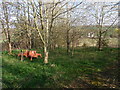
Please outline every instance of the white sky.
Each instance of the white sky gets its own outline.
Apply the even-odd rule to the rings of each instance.
[[[86,0],[84,1],[91,2],[119,2],[119,0]]]
[[[78,2],[81,1],[94,2],[119,2],[119,0],[67,0],[69,1],[73,1],[74,3],[74,1]],[[60,0],[44,0],[45,2],[58,1],[62,1]]]
[[[66,0],[66,1],[81,2],[81,1],[86,1],[86,2],[119,2],[119,0]],[[43,2],[62,1],[62,0],[42,0]],[[12,1],[12,2],[16,2],[17,0],[4,0],[8,2],[11,2]],[[2,2],[2,0],[0,0],[0,4]],[[27,0],[24,0],[24,1],[27,1]],[[39,1],[39,0],[36,0],[36,1]],[[20,0],[19,0],[20,1]],[[29,1],[29,0],[28,1]]]

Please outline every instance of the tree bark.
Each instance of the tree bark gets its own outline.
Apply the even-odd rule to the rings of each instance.
[[[67,30],[67,54],[69,54],[70,50],[70,46],[69,35],[69,30]]]
[[[44,45],[44,53],[45,57],[44,58],[44,62],[45,64],[48,63],[48,58],[49,54],[48,49],[49,44],[48,46],[49,42],[49,19],[47,19],[47,26],[45,36],[46,43]]]
[[[69,17],[69,13],[67,11],[66,15],[67,13],[67,22],[66,20],[67,28],[67,34],[66,32],[67,36],[67,42],[66,40],[67,46],[67,54],[71,53],[70,52],[70,42],[69,37],[70,39],[69,34],[70,29],[68,28],[70,28]],[[68,2],[66,5],[66,9],[68,10]]]
[[[9,12],[7,5],[3,2],[2,2],[4,13],[5,21],[7,22],[5,22],[7,29],[6,27],[6,32],[5,32],[7,36],[8,43],[8,47],[9,51],[8,49],[10,55],[12,52],[11,39],[9,27],[9,14],[8,10]],[[4,26],[4,25],[3,24],[3,26]],[[4,29],[5,29],[5,28],[4,27]]]
[[[21,49],[21,61],[23,61],[23,51]]]
[[[8,43],[9,50],[9,54],[13,53],[12,52],[11,42]]]
[[[74,40],[72,43],[72,57],[74,54]]]
[[[103,50],[102,49],[102,36],[101,31],[100,29],[99,34],[98,47],[99,51]]]
[[[44,53],[45,57],[44,58],[44,62],[45,64],[48,63],[48,54],[47,47],[48,46],[44,45]]]

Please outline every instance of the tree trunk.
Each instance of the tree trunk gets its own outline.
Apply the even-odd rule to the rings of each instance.
[[[74,54],[74,49],[75,47],[74,46],[75,44],[73,40],[72,45],[72,57]]]
[[[74,54],[74,47],[72,45],[72,57]]]
[[[6,23],[5,21],[6,28],[6,30],[4,29],[6,32],[5,32],[7,36],[8,44],[8,48],[10,49],[8,50],[10,55],[12,51],[11,47],[12,49],[11,43],[11,39],[9,27],[9,12],[7,11],[9,11],[7,6],[3,1],[2,3],[4,12],[3,16],[4,14],[5,19]],[[3,24],[3,28],[5,28],[4,26]]]
[[[44,58],[44,62],[45,64],[48,63],[48,53],[46,45],[44,45],[44,56],[45,54]]]
[[[48,51],[49,41],[49,20],[47,18],[47,26],[45,36],[46,43],[44,45],[44,53],[45,57],[44,58],[44,62],[45,64],[48,63],[48,53],[49,55]]]
[[[67,30],[67,54],[69,54],[70,50],[70,46],[69,35],[69,30]]]
[[[33,48],[32,47],[32,40],[30,36],[29,38],[29,49]]]
[[[99,34],[98,47],[98,48],[101,52],[102,48],[102,37],[101,32],[100,30]]]
[[[118,67],[116,71],[118,72],[116,72],[117,74],[116,79],[117,77],[117,84],[119,88],[120,86],[120,53],[119,55],[120,51],[120,33],[119,31],[118,33],[118,43],[119,41],[118,48],[118,55],[117,59],[118,57],[117,67]],[[118,30],[120,31],[120,1],[118,4]]]
[[[8,42],[9,54],[11,54],[12,53],[12,49],[11,42]]]
[[[67,43],[67,54],[69,54],[70,50],[70,45],[68,41]]]
[[[7,36],[8,34],[7,38],[8,36],[8,41],[9,53],[10,55],[12,53],[12,49],[11,40],[10,32],[8,22],[7,25]]]
[[[71,53],[70,52],[70,45],[69,34],[70,28],[69,30],[70,25],[69,20],[69,13],[67,11],[66,15],[67,13],[67,22],[66,20],[67,28],[67,54]],[[66,5],[66,9],[68,10],[68,2]]]
[[[31,24],[30,19],[30,12],[29,7],[29,3],[27,1],[28,5],[28,8],[27,6],[28,12],[28,18],[27,23],[28,21],[27,27],[28,34],[29,40],[29,49],[33,48],[32,47],[32,37],[31,36],[32,30],[29,29],[28,26],[30,26],[30,22]]]
[[[23,61],[23,51],[21,49],[21,61]]]

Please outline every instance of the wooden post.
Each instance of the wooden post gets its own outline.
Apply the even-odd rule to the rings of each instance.
[[[23,50],[21,50],[21,61],[23,61]]]

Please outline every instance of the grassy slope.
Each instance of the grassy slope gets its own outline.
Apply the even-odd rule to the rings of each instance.
[[[68,56],[66,53],[65,49],[59,49],[55,50],[50,53],[49,62],[49,64],[45,65],[43,63],[43,59],[37,58],[39,59],[34,59],[33,62],[32,62],[25,58],[25,61],[20,61],[18,57],[14,55],[8,55],[5,51],[3,54],[3,87],[28,87],[84,87],[116,87],[114,80],[115,76],[114,64],[117,60],[117,49],[109,48],[107,48],[102,51],[97,51],[96,48],[89,48],[83,49],[85,48],[80,48],[75,50],[75,55],[73,56]],[[12,52],[15,53],[19,53],[16,51]],[[108,71],[109,69],[109,73]]]

